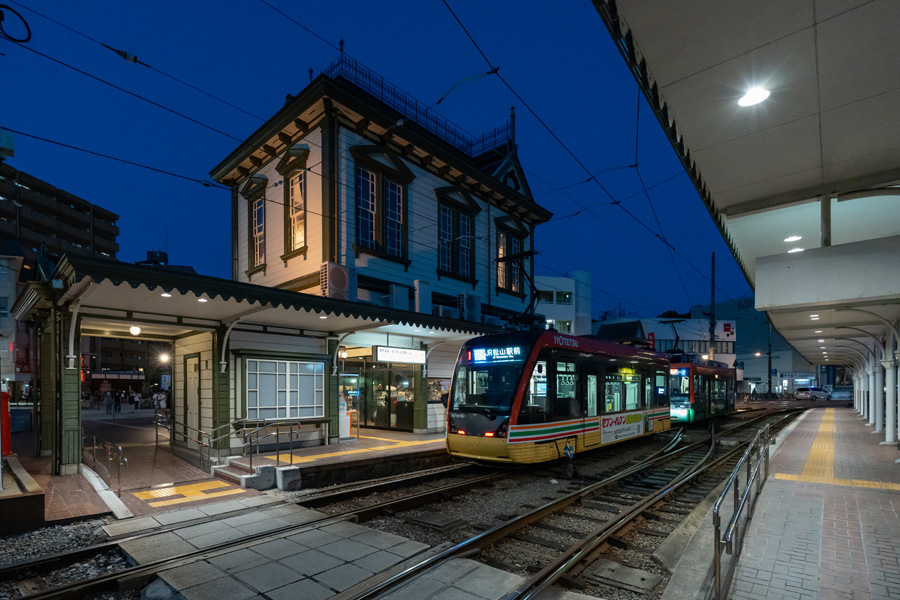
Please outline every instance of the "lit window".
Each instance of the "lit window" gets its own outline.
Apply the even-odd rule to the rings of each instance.
[[[498,288],[518,294],[523,291],[522,270],[523,259],[507,260],[501,260],[522,253],[523,240],[511,233],[500,230],[497,235],[497,256],[498,262],[497,281]]]
[[[265,196],[253,200],[251,209],[252,221],[251,229],[252,235],[252,261],[251,268],[265,264]]]
[[[356,162],[355,177],[355,250],[407,263],[407,186],[414,178],[413,173],[396,154],[381,146],[354,146],[349,149]]]
[[[572,292],[566,292],[556,291],[556,304],[571,305],[572,303]]]
[[[289,251],[300,250],[306,246],[306,241],[305,237],[306,229],[305,219],[306,215],[305,198],[305,181],[304,172],[297,172],[289,178],[289,203],[290,244]]]
[[[360,247],[372,249],[376,248],[375,239],[375,226],[377,205],[376,186],[376,179],[375,174],[362,168],[357,168],[357,243]]]

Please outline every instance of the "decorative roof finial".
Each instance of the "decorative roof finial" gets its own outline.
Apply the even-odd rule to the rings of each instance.
[[[341,55],[342,54],[344,53],[344,41],[342,38],[339,42],[339,47]]]
[[[510,141],[513,147],[515,147],[515,108],[513,105],[510,109],[510,136],[509,134]]]

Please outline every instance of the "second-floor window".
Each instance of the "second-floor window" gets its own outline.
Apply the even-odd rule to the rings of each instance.
[[[465,278],[472,278],[474,270],[474,259],[473,244],[474,240],[472,216],[446,205],[439,205],[439,216],[438,265],[439,271]]]
[[[572,303],[572,292],[558,291],[556,293],[556,304],[571,305]]]
[[[251,268],[265,264],[265,197],[262,196],[252,200],[251,213],[251,255],[252,261]]]
[[[382,252],[390,256],[401,257],[405,256],[405,187],[378,173],[361,167],[357,167],[356,188],[356,242],[358,247]]]
[[[289,217],[289,251],[299,250],[306,246],[306,216],[305,193],[305,181],[304,172],[300,171],[290,176],[288,183],[288,197],[289,203],[288,207]]]
[[[502,260],[508,257],[516,255],[523,251],[522,239],[506,231],[497,231],[497,286],[501,289],[516,293],[522,293],[522,259],[516,260]]]

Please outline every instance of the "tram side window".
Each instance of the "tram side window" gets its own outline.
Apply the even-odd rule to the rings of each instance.
[[[625,377],[625,410],[636,410],[641,408],[641,388],[640,390],[641,379],[640,375],[634,374],[627,374]]]
[[[538,361],[535,365],[529,383],[527,394],[522,403],[517,422],[521,424],[541,423],[546,422],[550,413],[548,403],[548,377],[546,361]]]
[[[460,366],[457,371],[456,378],[453,387],[453,396],[451,406],[457,407],[465,403],[466,399],[466,391],[467,384],[466,380],[467,376],[467,368],[464,366]]]
[[[607,374],[605,380],[605,413],[621,411],[623,408],[623,384],[621,376],[617,374]]]
[[[707,378],[698,374],[694,374],[694,403],[700,403],[705,406],[707,402]]]
[[[595,374],[589,374],[586,376],[587,382],[586,398],[587,402],[587,411],[586,416],[590,417],[594,417],[598,415],[598,396],[597,392],[598,382],[598,376]]]
[[[653,406],[663,407],[663,406],[668,408],[670,403],[669,399],[665,393],[668,388],[667,376],[666,371],[656,371],[655,381],[656,379],[656,386]]]
[[[556,393],[553,405],[553,420],[557,421],[580,418],[582,414],[580,403],[576,396],[577,373],[576,362],[556,361],[555,368]]]
[[[644,389],[644,402],[643,406],[646,408],[653,406],[654,394],[653,383],[653,379],[651,375],[643,375]]]

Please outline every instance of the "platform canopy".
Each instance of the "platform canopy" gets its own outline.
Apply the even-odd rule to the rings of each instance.
[[[499,328],[463,320],[440,318],[431,315],[393,309],[206,276],[177,272],[154,266],[142,266],[114,261],[79,257],[63,257],[51,278],[50,285],[33,283],[21,293],[12,312],[18,319],[51,300],[53,293],[58,294],[57,302],[74,310],[77,302],[82,335],[129,338],[131,326],[139,327],[141,338],[169,339],[197,332],[216,330],[238,322],[237,330],[316,336],[338,336],[351,332],[397,335],[416,338],[422,342],[461,342],[474,336],[497,332]]]
[[[766,311],[775,328],[812,364],[848,364],[877,339],[883,342],[900,319],[900,277],[897,273],[900,242],[900,70],[895,66],[900,52],[900,2],[889,0],[762,0],[756,2],[677,0],[594,0],[595,7],[697,188],[699,194],[756,293],[756,309]],[[770,92],[766,100],[746,107],[740,100],[754,87]]]

